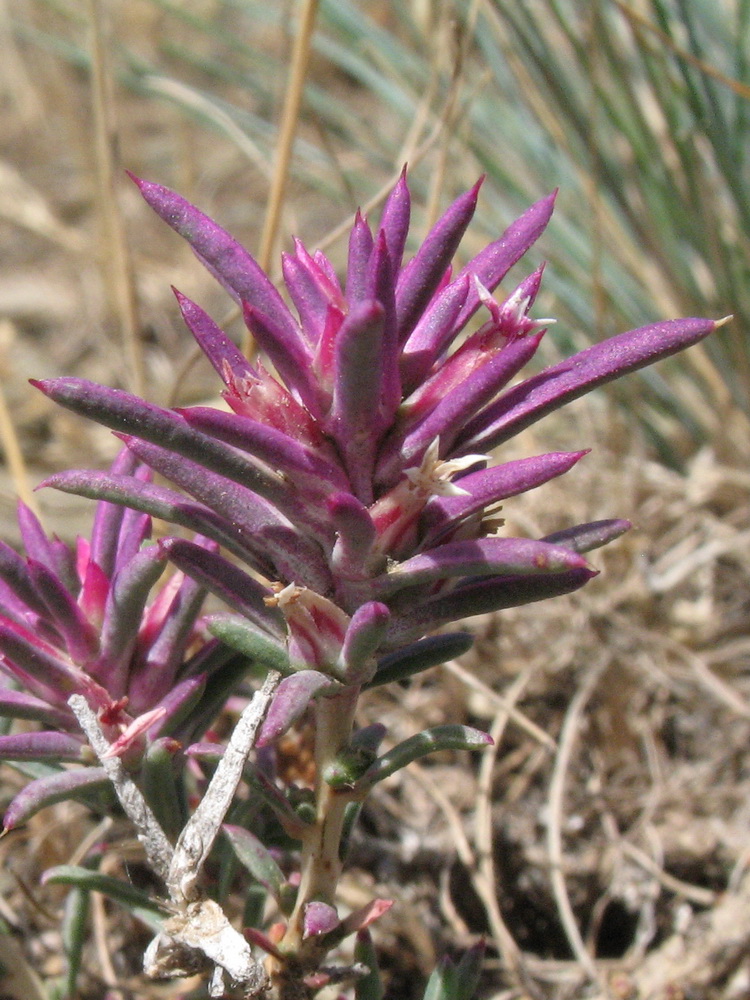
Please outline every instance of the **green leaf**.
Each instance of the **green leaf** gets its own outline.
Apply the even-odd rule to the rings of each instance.
[[[251,832],[241,827],[230,824],[224,824],[222,828],[230,842],[239,860],[257,881],[261,883],[276,900],[280,899],[285,881],[283,874],[268,850]]]
[[[62,926],[62,934],[63,946],[67,960],[64,995],[68,997],[74,997],[78,994],[77,981],[81,966],[83,950],[86,941],[88,920],[90,905],[90,891],[77,887],[70,890],[66,898]]]
[[[247,656],[250,662],[248,667],[253,673],[265,675],[269,670],[276,670],[283,674],[288,674],[292,671],[285,648],[238,615],[222,614],[208,619],[208,631],[229,647]]]
[[[97,891],[120,903],[149,925],[156,928],[160,926],[157,918],[169,912],[163,902],[154,899],[132,885],[110,876],[77,865],[59,865],[47,870],[42,877],[43,884],[60,884],[69,885],[88,892]]]
[[[431,753],[446,750],[470,750],[481,749],[493,743],[492,738],[487,734],[467,726],[450,724],[434,727],[414,735],[396,746],[377,760],[354,786],[353,791],[358,795],[366,793],[372,786],[413,761]]]
[[[422,1000],[473,1000],[478,984],[485,947],[483,942],[468,949],[458,964],[446,956],[442,958],[431,975]]]
[[[384,993],[377,957],[370,933],[367,929],[358,932],[354,952],[355,961],[366,966],[369,971],[366,975],[357,980],[355,988],[355,1000],[382,1000]]]

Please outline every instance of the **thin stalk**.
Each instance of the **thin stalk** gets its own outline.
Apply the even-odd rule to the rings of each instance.
[[[4,391],[0,381],[0,443],[16,494],[41,520],[41,515],[36,497],[29,484],[29,478],[23,453],[19,441],[16,427],[9,409]],[[3,321],[0,328],[6,327],[9,321]]]
[[[359,689],[351,687],[336,697],[318,699],[316,707],[316,822],[304,840],[301,863],[301,878],[296,905],[290,919],[286,934],[280,945],[282,952],[297,953],[302,945],[304,913],[306,905],[314,900],[334,905],[336,888],[342,871],[340,851],[345,811],[351,796],[330,787],[322,778],[326,769],[350,740]]]
[[[258,260],[263,270],[268,271],[277,237],[283,202],[288,178],[289,168],[309,59],[312,36],[318,8],[319,0],[303,0],[299,26],[295,39],[288,82],[286,91],[269,200],[261,238]],[[249,357],[253,351],[252,338],[250,334],[244,348]]]
[[[132,390],[142,396],[145,390],[145,372],[131,263],[117,196],[116,167],[117,132],[114,123],[113,77],[108,67],[107,53],[111,51],[111,31],[108,25],[103,0],[88,0],[91,56],[91,87],[94,128],[94,146],[99,208],[105,264],[108,269],[108,281],[111,300],[119,320],[130,370]]]

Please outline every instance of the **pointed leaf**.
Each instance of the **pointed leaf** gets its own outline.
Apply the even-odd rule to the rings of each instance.
[[[110,579],[115,569],[122,521],[124,514],[122,507],[102,501],[97,506],[93,521],[89,555],[90,561],[96,564],[106,578]],[[133,477],[138,466],[137,459],[124,447],[118,455],[112,465],[110,471],[115,476]]]
[[[72,470],[54,474],[41,483],[39,487],[51,487],[64,492],[100,500],[106,500],[114,504],[131,506],[156,518],[193,530],[221,544],[236,556],[245,560],[253,557],[246,546],[241,532],[231,523],[204,505],[173,490],[148,483],[142,483],[130,477],[85,470]]]
[[[60,405],[122,433],[150,442],[195,462],[273,501],[282,503],[287,490],[278,478],[256,466],[233,449],[191,428],[183,417],[176,413],[157,406],[121,390],[107,388],[85,380],[70,377],[48,380],[31,380],[31,383]]]
[[[202,350],[220,377],[225,378],[227,367],[236,379],[255,378],[256,373],[248,360],[234,343],[214,321],[194,302],[173,288],[184,320]]]
[[[398,339],[402,343],[411,332],[437,287],[440,280],[451,262],[463,235],[475,211],[482,179],[469,190],[457,198],[432,229],[411,261],[404,267],[399,278],[397,290]]]
[[[295,580],[319,592],[327,592],[331,587],[330,571],[319,544],[287,520],[279,510],[291,506],[289,513],[293,522],[307,526],[307,522],[297,498],[279,508],[239,484],[206,470],[198,464],[151,444],[133,440],[128,443],[149,465],[171,480],[232,524],[248,547],[252,547],[265,574],[271,579]]]
[[[49,727],[64,730],[68,729],[78,731],[78,725],[70,710],[53,707],[43,700],[33,695],[0,685],[0,716],[4,717],[31,720],[40,722]]]
[[[449,724],[430,728],[407,739],[379,758],[368,770],[355,786],[356,794],[363,794],[375,784],[399,770],[413,761],[434,752],[449,750],[470,750],[481,749],[492,744],[493,740],[488,734],[466,726]]]
[[[438,496],[431,499],[423,514],[422,521],[424,528],[423,547],[429,548],[443,535],[462,520],[502,500],[528,491],[568,471],[588,452],[580,451],[570,453],[560,452],[516,460],[463,476],[456,484],[465,491],[465,495],[444,497]],[[565,539],[551,536],[542,540],[565,545]],[[579,552],[572,544],[564,546]]]
[[[6,810],[3,821],[4,830],[11,830],[26,822],[41,809],[61,801],[78,798],[86,799],[86,793],[98,793],[111,787],[109,780],[103,767],[87,767],[60,771],[31,780],[13,799]]]
[[[154,899],[130,883],[81,866],[73,865],[58,865],[44,872],[42,879],[43,885],[54,884],[70,885],[90,891],[99,892],[118,902],[135,913],[162,915],[170,911],[161,901]]]
[[[323,456],[322,449],[315,450],[296,441],[281,431],[248,417],[208,407],[192,407],[178,410],[191,426],[198,430],[246,452],[266,463],[280,473],[296,474],[324,481],[326,490],[331,487],[345,488],[347,484],[346,478],[340,467]]]
[[[515,221],[510,225],[499,239],[486,247],[462,269],[456,280],[460,280],[466,274],[478,279],[482,286],[491,292],[495,290],[513,265],[518,262],[542,234],[552,215],[556,194],[555,191],[535,203]],[[472,280],[466,302],[454,327],[456,335],[464,327],[481,303],[476,281]]]
[[[532,539],[491,537],[472,540],[445,543],[395,566],[389,573],[372,581],[372,591],[379,596],[392,593],[406,587],[419,585],[454,576],[495,575],[555,574],[570,570],[586,568],[587,564],[583,557],[563,547]]]
[[[85,757],[84,745],[79,738],[68,734],[45,731],[0,735],[0,759],[6,760],[61,762],[82,762]]]
[[[130,668],[130,659],[137,643],[142,614],[151,590],[163,571],[167,561],[157,546],[153,546],[140,553],[119,569],[114,577],[107,600],[101,638],[101,656],[95,669],[90,672],[105,685],[112,698],[119,698],[126,694]]]
[[[605,545],[619,537],[629,530],[632,526],[631,522],[623,519],[612,519],[587,523],[559,531],[547,536],[542,540],[555,544],[560,544],[576,552],[587,552]]]
[[[263,885],[272,896],[278,901],[281,895],[285,880],[281,870],[269,851],[253,833],[243,827],[224,823],[222,828],[239,860],[255,879]]]
[[[208,631],[223,643],[250,659],[250,668],[253,672],[277,670],[283,674],[288,674],[292,669],[285,646],[280,642],[272,638],[265,629],[261,630],[242,617],[229,614],[208,615],[204,620]]]
[[[394,274],[398,274],[400,269],[410,223],[410,194],[406,179],[406,168],[404,167],[400,178],[388,196],[384,205],[380,223],[380,230],[384,233],[393,268]]]
[[[534,576],[486,577],[458,586],[445,595],[438,595],[392,617],[388,635],[388,645],[396,647],[404,643],[415,639],[444,624],[477,615],[547,599],[577,590],[597,575],[597,571],[589,568],[580,568],[561,573]]]
[[[593,346],[551,367],[511,389],[469,422],[457,441],[456,454],[489,451],[551,411],[590,391],[597,386],[668,356],[702,340],[717,327],[712,320],[690,318],[659,323],[618,335]]]
[[[265,312],[291,334],[297,334],[297,324],[273,284],[250,254],[222,228],[176,193],[160,185],[139,179],[131,174],[145,200],[164,221],[189,242],[197,254],[210,265],[214,273],[242,300],[246,300]]]
[[[423,671],[461,656],[470,649],[474,641],[474,636],[469,633],[458,632],[456,633],[445,633],[429,637],[395,651],[379,659],[375,676],[364,686],[368,688],[404,679]]]
[[[272,596],[272,592],[242,570],[216,552],[212,552],[190,541],[174,538],[160,543],[163,552],[174,564],[263,630],[280,640],[287,634],[283,616],[279,610],[265,603],[265,599]]]
[[[267,714],[256,742],[257,747],[267,746],[284,734],[301,716],[313,698],[327,689],[342,687],[331,678],[317,671],[311,670],[302,670],[282,679]]]
[[[5,657],[8,671],[14,673],[14,666],[19,667],[25,687],[61,707],[67,703],[67,699],[71,694],[80,693],[89,696],[99,707],[109,702],[108,694],[84,672],[71,664],[59,653],[29,630],[0,614],[0,651]],[[32,684],[27,683],[30,677]]]
[[[79,665],[85,665],[95,657],[99,650],[99,639],[97,631],[87,619],[74,598],[55,575],[47,566],[32,559],[28,559],[28,572],[37,592],[42,598],[47,606],[48,611],[64,638],[67,651],[72,660]]]
[[[31,583],[28,571],[27,562],[5,542],[0,541],[0,577],[23,604],[43,617],[47,615],[47,607]]]

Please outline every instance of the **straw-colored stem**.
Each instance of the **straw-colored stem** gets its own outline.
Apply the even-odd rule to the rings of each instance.
[[[36,498],[29,485],[29,479],[22,450],[19,443],[15,424],[12,418],[2,386],[0,381],[0,443],[5,459],[17,496],[42,520]]]
[[[295,909],[289,920],[286,934],[280,946],[282,950],[291,953],[298,952],[303,940],[303,922],[306,906],[315,899],[334,906],[336,890],[342,867],[340,852],[345,810],[350,798],[329,786],[322,777],[326,769],[350,739],[358,691],[350,689],[336,697],[319,699],[316,705],[316,821],[303,842],[300,883]]]
[[[118,317],[130,370],[130,380],[133,391],[142,395],[145,389],[145,373],[131,264],[126,242],[123,222],[117,198],[116,169],[117,130],[114,121],[113,81],[108,65],[107,55],[111,48],[111,36],[103,0],[88,0],[91,58],[91,84],[98,211],[102,232],[103,260],[111,303]]]
[[[273,175],[258,257],[263,270],[269,270],[277,235],[288,177],[289,168],[309,59],[311,42],[319,0],[302,0],[299,26],[295,39],[280,128]],[[252,339],[247,342],[248,353],[252,352]]]

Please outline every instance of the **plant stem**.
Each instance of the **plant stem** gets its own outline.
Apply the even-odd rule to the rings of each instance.
[[[340,848],[345,812],[350,797],[345,791],[332,789],[322,778],[325,769],[350,741],[359,688],[350,688],[338,696],[318,699],[316,706],[316,822],[304,840],[301,864],[301,878],[296,905],[280,948],[284,951],[297,952],[302,944],[304,912],[306,905],[315,899],[334,906],[336,889],[341,872]]]

